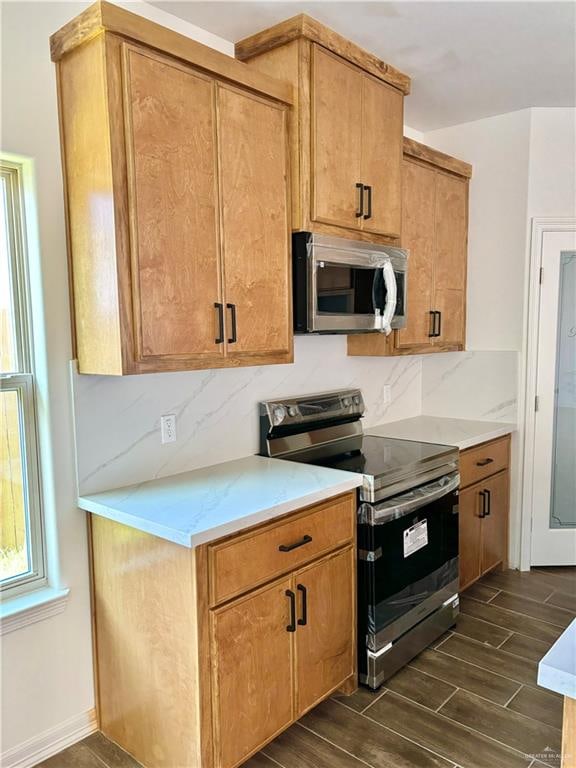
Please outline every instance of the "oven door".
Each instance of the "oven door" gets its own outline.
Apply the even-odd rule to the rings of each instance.
[[[308,330],[312,332],[350,333],[382,330],[382,316],[387,312],[391,329],[405,326],[406,280],[406,257],[400,249],[389,248],[390,254],[370,251],[356,246],[365,244],[354,244],[356,248],[344,249],[314,245],[308,263],[309,302],[308,313]]]
[[[370,650],[376,651],[394,641],[453,597],[458,591],[458,488],[460,479],[457,472],[376,505],[363,504],[359,511],[358,541],[359,553],[358,570],[360,635]]]

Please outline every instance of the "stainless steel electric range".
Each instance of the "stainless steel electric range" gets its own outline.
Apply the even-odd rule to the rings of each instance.
[[[360,682],[375,689],[455,623],[458,612],[458,449],[454,447],[374,436],[364,435],[361,420],[365,409],[361,391],[357,388],[290,398],[281,398],[262,402],[260,408],[260,455],[326,466],[362,474],[363,481],[358,496],[358,626]]]

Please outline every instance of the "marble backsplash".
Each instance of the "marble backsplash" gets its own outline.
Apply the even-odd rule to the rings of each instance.
[[[517,423],[518,359],[518,354],[514,351],[468,351],[466,352],[445,353],[424,357],[422,365],[422,403],[421,412],[425,415]]]
[[[72,380],[74,396],[79,493],[86,494],[239,458],[259,451],[257,402],[277,396],[295,395],[346,387],[361,387],[366,403],[365,427],[421,414],[422,395],[422,358],[418,356],[391,358],[347,357],[345,336],[299,337],[295,339],[295,364],[284,365],[119,377],[77,375],[73,363]],[[160,444],[160,416],[171,413],[177,416],[177,441],[172,444]],[[385,385],[391,387],[391,399],[386,401]]]

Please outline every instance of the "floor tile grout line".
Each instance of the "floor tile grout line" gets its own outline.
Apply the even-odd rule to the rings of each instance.
[[[513,630],[511,634],[516,634],[531,640],[547,644],[551,646],[555,641],[542,640],[541,638],[537,638],[527,634],[525,632],[521,632],[517,630]],[[477,619],[493,626],[506,631],[510,631],[500,625],[496,624],[485,619]],[[479,618],[463,611],[461,611],[462,614],[468,616],[472,618]],[[533,619],[533,617],[530,617],[525,614],[518,614],[525,617],[523,618]],[[499,606],[494,606],[506,611],[507,609],[500,608]],[[507,611],[511,613],[513,611]],[[524,656],[519,658],[525,658]],[[554,625],[550,625],[552,626],[557,627]],[[478,600],[474,602],[479,602]],[[535,619],[533,620],[540,621]]]
[[[108,762],[104,760],[104,758],[99,755],[95,750],[91,748],[88,744],[84,743],[84,745],[96,758],[105,768],[111,768]],[[83,742],[78,742],[81,743]]]
[[[432,648],[427,649],[430,650],[434,651],[439,649],[446,642],[453,636],[454,632],[450,630],[450,634],[439,643]]]
[[[261,753],[265,755],[267,759],[268,759],[273,763],[281,768],[286,768],[286,766],[285,766],[269,755],[266,751],[267,746],[269,746],[268,744],[260,750]],[[255,756],[254,754],[253,757]]]
[[[486,600],[486,604],[488,604],[500,594],[501,594],[502,590],[500,589],[498,589],[494,595],[487,601]],[[479,600],[478,602],[480,602]]]
[[[469,732],[477,735],[514,752],[528,759],[526,753],[477,730],[447,716],[440,712],[433,713],[442,718],[451,724],[455,724]],[[429,712],[433,712],[400,694],[395,694],[420,708]],[[455,762],[453,759],[439,753],[435,753],[449,761]],[[422,744],[418,744],[423,748],[433,752],[434,751]],[[393,731],[404,738],[409,738],[399,732]],[[388,724],[386,727],[390,730],[393,730]],[[367,719],[374,721],[373,718],[367,717]],[[521,713],[513,713],[518,714],[524,717]]]
[[[519,659],[526,662],[538,663],[538,662],[528,658],[509,651],[503,650],[498,646],[491,646],[482,641],[468,635],[463,635],[459,634],[459,637],[465,638],[467,640],[471,641],[481,647],[486,649],[486,648],[494,650],[501,650],[509,656]],[[510,638],[514,632],[511,632],[510,637],[506,638],[505,642],[510,639]],[[439,650],[444,643],[439,646],[434,650]],[[442,653],[446,653],[445,651],[441,651]],[[450,656],[454,654],[446,654]],[[467,661],[464,658],[463,661]]]
[[[446,705],[451,698],[461,690],[460,688],[456,687],[454,691],[452,691],[448,697],[435,709],[433,711],[438,713],[442,708],[442,707]]]
[[[295,725],[299,726],[305,730],[313,734],[318,738],[327,743],[330,744],[337,749],[353,758],[359,762],[365,765],[369,768],[378,768],[373,764],[368,762],[352,753],[320,734],[318,732],[311,728],[302,724],[301,721],[296,721]],[[340,704],[340,701],[334,700],[336,704]]]
[[[494,606],[512,613],[518,614],[530,619],[534,619],[543,623],[565,630],[569,624],[565,626],[559,625],[541,618],[516,610],[496,604]],[[566,609],[556,606],[542,603],[538,601],[532,600],[529,598],[523,597],[520,599],[525,599],[537,605],[546,605],[562,612],[571,617],[571,621],[576,618],[576,614]],[[518,595],[510,595],[513,597],[522,597]],[[511,594],[510,592],[505,594]]]
[[[456,764],[454,760],[416,741],[412,738],[396,731],[388,725],[386,725],[363,713],[360,717],[365,717],[366,719],[382,728],[391,732],[405,740],[415,745],[419,748],[432,754],[456,766]],[[402,698],[406,698],[399,694],[395,694]],[[434,710],[426,710],[430,712]],[[389,693],[395,693],[394,691]],[[408,701],[412,700],[406,699]],[[427,708],[421,707],[425,709]],[[372,767],[376,768],[376,766]]]
[[[526,685],[530,687],[539,687],[536,683],[532,684],[523,682],[494,671],[488,668],[467,660],[446,652],[447,651],[438,651],[448,657],[465,663],[475,667],[476,668],[481,669],[485,672],[488,672],[518,685]],[[524,661],[530,661],[521,657],[515,657]]]
[[[523,688],[525,687],[524,684],[520,684],[518,688],[514,693],[503,706],[503,708],[508,708],[508,706]],[[509,710],[512,711],[514,710]]]
[[[382,699],[389,691],[389,689],[385,688],[384,689],[380,695],[373,701],[365,707],[363,708],[359,714],[363,714],[372,706]]]
[[[497,649],[501,649],[504,644],[510,640],[514,633],[508,630],[503,630],[508,632],[510,632],[509,633],[508,637],[504,639],[501,643],[494,647]],[[510,653],[510,655],[514,655],[517,656],[517,654],[513,654],[508,651],[505,652]],[[518,658],[524,658],[526,657],[522,657],[518,656]]]

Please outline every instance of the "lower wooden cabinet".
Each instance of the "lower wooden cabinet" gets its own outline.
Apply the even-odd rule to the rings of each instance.
[[[487,572],[500,565],[505,566],[507,559],[509,507],[509,455],[510,437],[505,437],[462,452],[460,461],[462,478],[459,505],[459,532],[460,590],[464,589]],[[490,474],[486,468],[492,466],[497,471]],[[479,480],[474,476],[479,473],[487,475]],[[477,481],[470,484],[471,476]]]
[[[241,757],[250,754],[293,721],[295,710],[293,683],[293,668],[294,646],[291,633],[286,630],[289,625],[288,593],[293,586],[293,577],[287,577],[211,613],[211,621],[214,705],[213,710],[216,757],[216,765],[235,766]]]
[[[94,624],[97,659],[99,725],[102,731],[148,768],[236,768],[299,717],[337,689],[354,690],[357,684],[356,657],[355,493],[348,493],[219,541],[189,549],[97,516],[91,518]],[[246,559],[237,554],[262,551],[266,584],[257,572],[250,583],[241,579],[242,592],[230,598],[229,573],[218,581],[218,568],[229,569],[235,561],[237,573],[247,576]],[[319,529],[318,515],[339,524]]]

